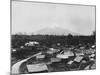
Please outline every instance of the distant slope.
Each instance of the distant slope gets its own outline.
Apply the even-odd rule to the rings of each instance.
[[[66,35],[70,34],[75,35],[81,35],[78,33],[76,33],[63,28],[56,27],[54,28],[46,28],[40,29],[40,30],[35,32],[35,34],[39,34],[46,35],[46,34],[49,35]]]

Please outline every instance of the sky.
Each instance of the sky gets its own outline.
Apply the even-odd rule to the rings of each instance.
[[[13,1],[12,2],[12,23],[11,21],[12,27],[12,34],[18,33],[20,32],[25,33],[29,34],[27,33],[32,33],[36,32],[41,29],[46,28],[53,28],[57,27],[66,29],[71,31],[74,32],[85,35],[90,35],[95,29],[95,7],[93,6],[74,5],[64,4],[59,4],[45,3],[29,2]]]

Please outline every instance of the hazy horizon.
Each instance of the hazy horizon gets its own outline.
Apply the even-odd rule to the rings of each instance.
[[[85,35],[89,35],[93,33],[94,30],[95,32],[95,7],[93,6],[87,6],[75,5],[71,5],[55,4],[47,3],[25,2],[16,1],[12,1],[12,34],[19,33],[19,32],[24,33],[28,33],[26,34],[33,33],[42,29],[47,28],[53,28],[53,29],[57,27],[62,28],[63,30],[63,28],[72,32],[73,32]]]

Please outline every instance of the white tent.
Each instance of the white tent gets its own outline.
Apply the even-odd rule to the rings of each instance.
[[[74,61],[73,62],[72,60],[67,63],[67,64],[71,65]]]
[[[37,55],[36,57],[37,59],[41,59],[45,58],[45,55]]]
[[[46,64],[42,63],[40,64],[35,64],[27,65],[28,72],[37,72],[44,71],[48,70],[48,68]]]
[[[58,58],[51,58],[51,62],[58,62],[62,60]]]
[[[66,51],[65,50],[64,55],[70,56],[74,56],[74,53],[71,51]]]
[[[76,53],[76,56],[80,56],[85,54],[83,53],[79,52],[81,53]]]
[[[25,46],[33,46],[39,44],[39,42],[34,41],[30,41],[27,43],[25,43]]]
[[[84,58],[81,56],[76,56],[76,59],[75,57],[74,61],[79,62]]]
[[[59,54],[55,57],[62,59],[66,59],[70,56],[62,54],[61,54]]]

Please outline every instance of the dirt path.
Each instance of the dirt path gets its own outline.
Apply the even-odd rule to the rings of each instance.
[[[12,74],[20,74],[20,71],[19,71],[21,64],[22,64],[31,58],[41,54],[41,53],[42,52],[38,53],[32,56],[25,59],[18,62],[12,66],[12,71],[11,69]]]

